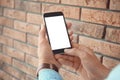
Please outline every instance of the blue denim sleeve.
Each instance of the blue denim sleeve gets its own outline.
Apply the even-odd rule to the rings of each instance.
[[[120,80],[120,65],[119,65],[112,70],[107,78],[107,79],[104,80]]]
[[[59,73],[51,69],[43,69],[39,71],[39,73],[38,80],[63,80]]]

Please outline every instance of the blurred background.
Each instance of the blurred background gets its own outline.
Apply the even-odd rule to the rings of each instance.
[[[40,26],[43,22],[42,15],[44,12],[48,12],[61,11],[65,14],[66,20],[67,22],[71,22],[73,25],[72,29],[74,32],[74,42],[85,45],[89,47],[94,50],[96,55],[101,63],[110,69],[111,69],[118,64],[120,64],[120,0],[0,0],[0,80],[35,80],[36,76],[37,75],[35,75],[38,64],[37,52],[38,34]],[[64,80],[82,80],[75,72],[72,68],[66,66],[62,66],[64,67],[60,69],[60,74],[63,76]]]

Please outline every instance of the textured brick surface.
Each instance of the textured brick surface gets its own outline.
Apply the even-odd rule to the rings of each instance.
[[[28,55],[26,55],[26,59],[25,57],[26,61],[25,59],[26,63],[30,64],[35,67],[36,67],[40,66],[38,64],[38,59],[35,57]]]
[[[42,22],[42,16],[40,15],[29,13],[27,15],[27,22],[40,25]]]
[[[47,12],[62,11],[64,14],[67,21],[72,23],[72,27],[71,29],[73,32],[73,38],[74,36],[73,42],[86,45],[87,46],[91,48],[95,51],[95,55],[98,57],[99,61],[107,67],[111,69],[118,64],[120,64],[120,11],[119,13],[120,7],[120,0],[0,0],[0,53],[0,80],[34,80],[36,79],[36,75],[35,75],[38,64],[37,46],[38,42],[38,34],[42,24],[43,26],[43,16],[42,18],[43,13]],[[64,80],[83,80],[79,74],[79,76],[76,74],[74,69],[64,65],[62,69],[60,69],[60,73],[62,76]]]
[[[81,20],[91,22],[103,24],[109,25],[116,26],[120,27],[120,13],[118,12],[113,12],[103,11],[97,10],[87,9],[83,8],[85,9],[82,9]]]
[[[0,34],[2,34],[3,28],[4,27],[0,26]]]
[[[107,42],[102,41],[89,38],[81,36],[79,38],[79,43],[82,44],[83,44],[89,47],[94,50],[94,51],[99,52],[106,55],[118,58],[120,58],[120,45],[115,44]]]
[[[41,26],[25,23],[27,22],[17,21],[18,20],[14,21],[14,27],[15,29],[20,31],[25,32],[36,35],[38,35],[40,27]]]
[[[12,76],[11,76],[5,72],[1,70],[0,71],[0,79],[3,80],[10,80],[8,79],[12,80]]]
[[[71,0],[73,1],[69,0],[61,0],[62,3],[65,4],[75,5],[80,6],[84,6],[91,7],[102,8],[106,8],[107,2],[107,0]]]
[[[11,64],[12,62],[12,58],[8,56],[3,54],[0,52],[0,61],[3,61],[4,63]]]
[[[37,48],[34,47],[20,42],[16,41],[14,41],[14,47],[19,50],[28,54],[29,54],[33,56],[37,56]]]
[[[110,9],[115,10],[120,10],[120,0],[110,0]]]
[[[6,65],[4,65],[3,70],[15,77],[19,79],[20,79],[24,80],[25,78],[25,73],[24,73],[21,71],[10,66]]]
[[[24,72],[33,76],[35,76],[36,72],[36,69],[31,67],[31,66],[28,65],[24,63],[17,60],[13,60],[13,66]]]
[[[0,43],[8,46],[13,46],[13,40],[8,38],[9,37],[1,36],[0,34]]]
[[[73,27],[72,26],[72,31],[73,29],[74,33],[81,34],[94,37],[97,38],[102,38],[104,29],[104,26],[94,24],[82,22],[73,21],[69,21],[67,22],[71,22]]]
[[[37,1],[48,2],[59,3],[60,0],[39,0]]]
[[[14,8],[14,0],[1,0],[1,6],[7,7]]]
[[[39,46],[37,45],[38,43],[38,37],[31,35],[27,35],[27,39],[28,43],[34,46]]]
[[[4,16],[11,18],[20,20],[25,21],[25,19],[26,13],[22,11],[10,9],[4,9]]]
[[[41,12],[41,4],[37,2],[34,3],[29,1],[21,0],[15,0],[15,9],[23,10],[26,11],[30,12],[39,13]]]
[[[79,19],[80,9],[76,7],[64,6],[58,5],[44,4],[42,6],[43,10],[42,8],[42,13],[47,12],[61,11],[64,13],[65,17],[70,18]],[[73,13],[74,12],[76,13]]]
[[[14,39],[20,40],[21,41],[26,42],[26,34],[21,32],[19,32],[15,30],[8,28],[4,28],[3,33],[5,35]]]
[[[106,37],[105,38],[106,40],[118,43],[120,43],[120,30],[118,29],[107,28],[106,33]]]
[[[22,61],[24,61],[25,54],[13,48],[8,47],[4,46],[3,48],[3,52],[10,56],[10,57],[18,59]]]
[[[31,34],[38,35],[39,34],[40,26],[39,25],[27,24],[27,32]]]
[[[120,61],[119,60],[115,60],[110,58],[104,57],[103,59],[103,63],[107,68],[111,69],[118,65],[119,63],[120,65]]]
[[[4,17],[0,17],[0,24],[4,26],[11,27],[13,27],[14,23],[15,22],[11,19]]]
[[[0,15],[2,15],[3,11],[2,13],[3,9],[0,7]]]

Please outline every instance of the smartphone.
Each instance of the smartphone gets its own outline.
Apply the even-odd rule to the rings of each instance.
[[[66,25],[65,19],[63,13],[61,12],[53,12],[49,13],[44,13],[44,16],[43,14],[46,29],[49,42],[52,50],[54,54],[61,53],[65,52],[64,51],[64,49],[68,49],[72,47],[71,44],[70,39]]]

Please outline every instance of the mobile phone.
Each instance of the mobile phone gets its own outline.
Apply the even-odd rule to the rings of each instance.
[[[65,21],[64,14],[61,12],[53,12],[49,13],[44,13],[43,17],[44,15],[44,20],[47,33],[48,38],[51,48],[53,52],[53,53],[57,54],[58,53],[63,53],[64,51],[64,49],[68,49],[72,47],[71,44],[70,39],[67,28],[66,26],[67,26]]]

